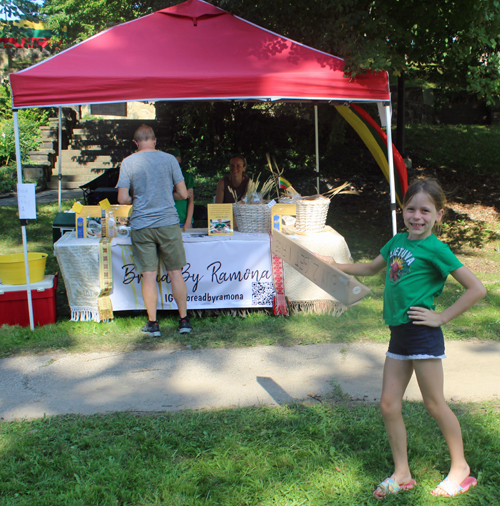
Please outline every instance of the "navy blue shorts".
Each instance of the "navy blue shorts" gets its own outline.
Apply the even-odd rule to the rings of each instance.
[[[391,336],[389,347],[386,355],[391,358],[402,360],[433,359],[441,359],[446,358],[443,333],[440,327],[432,327],[421,325],[414,325],[412,321],[405,324],[397,326],[390,326]]]

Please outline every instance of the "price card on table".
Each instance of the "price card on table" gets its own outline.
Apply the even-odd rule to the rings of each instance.
[[[35,188],[35,184],[31,183],[17,183],[17,193],[19,216],[20,219],[37,219],[36,207]]]

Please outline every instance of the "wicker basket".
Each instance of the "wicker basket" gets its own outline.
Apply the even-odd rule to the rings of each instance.
[[[285,197],[281,197],[278,199],[279,203],[288,204],[295,204],[302,198]]]
[[[320,232],[324,229],[327,215],[330,203],[330,199],[322,197],[321,198],[307,199],[307,198],[296,201],[296,230],[300,233],[315,233]]]
[[[239,232],[248,233],[268,233],[271,229],[271,210],[266,204],[233,204],[233,211]]]

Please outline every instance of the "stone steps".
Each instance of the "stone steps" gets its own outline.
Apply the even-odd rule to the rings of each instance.
[[[61,161],[63,166],[67,164],[70,166],[73,165],[80,165],[82,169],[86,167],[91,166],[95,167],[100,165],[104,166],[108,169],[118,166],[122,160],[122,157],[117,158],[106,155],[95,155],[97,156],[89,155],[76,154],[72,156],[61,156]],[[57,163],[58,163],[59,159],[60,158],[56,157]]]
[[[30,160],[33,164],[37,164],[40,162],[53,161],[54,155],[55,157],[55,150],[51,149],[40,149],[42,150],[30,151],[28,153],[28,157],[29,155]]]
[[[84,149],[74,148],[74,146],[70,146],[69,148],[61,151],[61,154],[64,159],[73,158],[78,155],[87,156],[106,156],[123,157],[127,156],[133,152],[125,153],[121,151],[113,149],[109,149],[98,147],[95,149]]]
[[[78,181],[77,182],[71,181],[65,181],[63,178],[61,186],[61,189],[80,189],[80,186],[84,184],[84,182]],[[53,177],[52,177],[51,181],[47,184],[47,188],[51,190],[56,190],[59,188],[58,183],[58,179]]]
[[[54,142],[52,139],[38,138],[34,141],[39,143],[38,145],[38,149],[41,150],[45,150],[50,149],[48,150],[54,149]]]
[[[90,178],[90,180],[87,175],[88,174],[67,174],[63,173],[63,181],[66,182],[79,182],[79,185],[82,185],[99,176],[101,174],[93,174]],[[55,179],[57,182],[57,172],[53,172],[51,180],[51,182]]]
[[[86,153],[93,154],[113,155],[117,153],[124,157],[132,153],[135,150],[132,148],[124,149],[119,146],[108,146],[100,144],[93,144],[77,145],[76,143],[72,143],[67,149],[62,151],[62,154],[69,153],[73,155],[75,151],[76,152],[86,154]]]
[[[79,167],[68,167],[63,165],[61,170],[63,177],[68,176],[79,176],[86,177],[88,182],[93,179],[104,173],[108,169],[102,166],[86,170]],[[52,169],[52,177],[57,177],[58,171],[58,165]]]
[[[90,120],[78,124],[73,128],[70,136],[68,148],[61,151],[62,180],[61,184],[63,189],[73,189],[91,181],[109,169],[118,167],[122,160],[134,152],[136,148],[132,141],[133,135],[137,127],[143,124],[148,124],[154,128],[158,139],[158,145],[167,147],[167,140],[161,136],[161,126],[154,120]],[[59,164],[58,153],[54,155],[55,161],[49,188],[56,189],[58,185],[57,173]],[[51,134],[55,131],[52,126],[46,130]]]
[[[69,161],[65,161],[63,160],[61,164],[63,174],[67,169],[80,169],[85,172],[98,169],[102,169],[104,170],[113,168],[117,168],[120,164],[119,162],[114,162],[110,160],[106,161],[91,162],[89,161],[85,162],[81,160]],[[56,170],[59,166],[58,161],[54,166]]]

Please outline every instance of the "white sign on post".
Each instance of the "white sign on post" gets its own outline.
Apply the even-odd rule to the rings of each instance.
[[[17,193],[19,216],[20,219],[37,219],[36,207],[35,188],[35,184],[31,183],[17,183]]]

